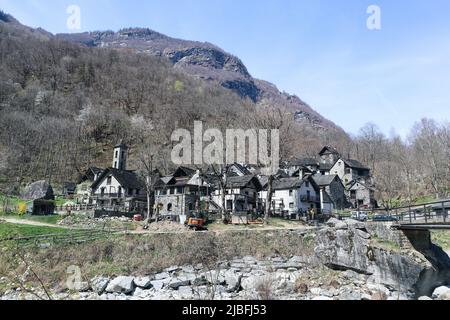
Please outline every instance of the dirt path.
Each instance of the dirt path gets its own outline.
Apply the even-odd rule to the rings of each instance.
[[[288,230],[302,230],[306,231],[315,229],[315,227],[305,226],[291,226],[276,227],[266,226],[255,228],[234,228],[234,227],[204,231],[205,232],[219,233],[232,232],[239,232],[248,231],[252,232],[265,231]],[[25,225],[46,227],[67,229],[76,230],[87,230],[82,228],[72,226],[51,224],[32,220],[19,219],[8,217],[1,217],[0,220],[3,220],[8,223]],[[172,231],[170,230],[159,231],[138,230],[133,230],[123,231],[123,233],[144,235],[159,234],[176,234],[194,232],[187,229],[185,231],[177,230]]]

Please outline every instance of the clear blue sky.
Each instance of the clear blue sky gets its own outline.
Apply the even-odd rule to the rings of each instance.
[[[65,9],[73,3],[81,8],[81,31],[104,30],[117,30],[123,27],[147,27],[174,37],[210,42],[241,58],[253,76],[275,83],[280,89],[297,95],[326,117],[332,120],[349,132],[354,133],[367,122],[373,121],[388,135],[392,128],[404,136],[415,121],[423,117],[430,117],[442,120],[450,120],[450,0],[413,1],[409,0],[241,0],[192,0],[188,1],[142,0],[69,0],[0,0],[0,8],[14,16],[26,25],[43,28],[53,33],[72,32],[65,27],[68,16]],[[367,8],[371,3],[381,7],[381,31],[371,31],[366,28]]]

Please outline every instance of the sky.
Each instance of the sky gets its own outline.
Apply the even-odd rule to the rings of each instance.
[[[348,132],[354,134],[367,122],[374,122],[387,135],[394,131],[405,138],[414,123],[424,117],[445,121],[450,119],[450,1],[445,0],[268,0],[99,0],[0,0],[0,9],[11,14],[23,24],[33,27],[41,27],[53,33],[62,33],[101,30],[118,30],[125,27],[146,27],[170,36],[184,39],[210,42],[239,57],[254,77],[274,83],[280,90],[297,95],[325,117],[333,121]],[[66,11],[71,4],[80,7],[80,30],[69,29],[67,24],[70,14]],[[370,5],[375,5],[380,9],[379,22],[380,29],[368,29],[367,20],[373,21],[373,13],[367,11]]]

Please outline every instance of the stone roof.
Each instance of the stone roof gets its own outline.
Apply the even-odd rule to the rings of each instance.
[[[357,160],[351,159],[343,159],[344,162],[350,167],[356,169],[358,169],[371,170]]]
[[[338,176],[336,175],[325,175],[317,174],[313,176],[314,181],[320,186],[327,186],[331,184]]]
[[[281,178],[273,181],[273,185],[272,186],[273,190],[282,190],[295,189],[301,187],[304,182],[305,181],[298,178]]]

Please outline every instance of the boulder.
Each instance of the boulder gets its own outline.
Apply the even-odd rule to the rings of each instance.
[[[88,282],[83,281],[75,284],[75,289],[79,292],[86,292],[90,290],[91,288],[91,287]]]
[[[158,273],[154,275],[154,280],[160,280],[168,278],[170,278],[170,274],[166,272],[161,272],[163,273]]]
[[[164,280],[152,280],[151,282],[151,286],[156,290],[160,290],[164,288],[165,286],[170,280],[166,279],[162,279]]]
[[[105,290],[110,281],[110,279],[106,277],[93,277],[95,278],[91,279],[91,287],[94,292],[95,292],[99,295],[101,295]]]
[[[120,276],[110,281],[106,288],[106,292],[113,293],[118,293],[129,294],[133,292],[135,287],[134,283],[134,279],[133,277],[125,276]]]
[[[192,299],[193,297],[193,291],[191,287],[189,286],[180,286],[178,289],[178,291],[181,297],[185,299]]]
[[[444,300],[443,298],[447,296],[450,296],[450,287],[445,286],[441,286],[437,288],[433,291],[432,297],[433,299],[437,299]]]
[[[153,280],[152,277],[146,276],[144,277],[138,277],[134,278],[134,282],[136,286],[143,289],[147,289],[151,287],[151,281]]]
[[[232,271],[233,270],[227,270],[224,274],[225,283],[226,283],[228,292],[234,292],[238,290],[239,290],[241,284],[242,274],[237,273]]]
[[[178,290],[179,287],[185,286],[189,286],[191,283],[192,279],[185,277],[179,277],[172,279],[172,280],[168,285],[169,288],[176,290]]]
[[[433,299],[427,296],[422,296],[417,299],[420,301],[424,301],[433,300]]]

